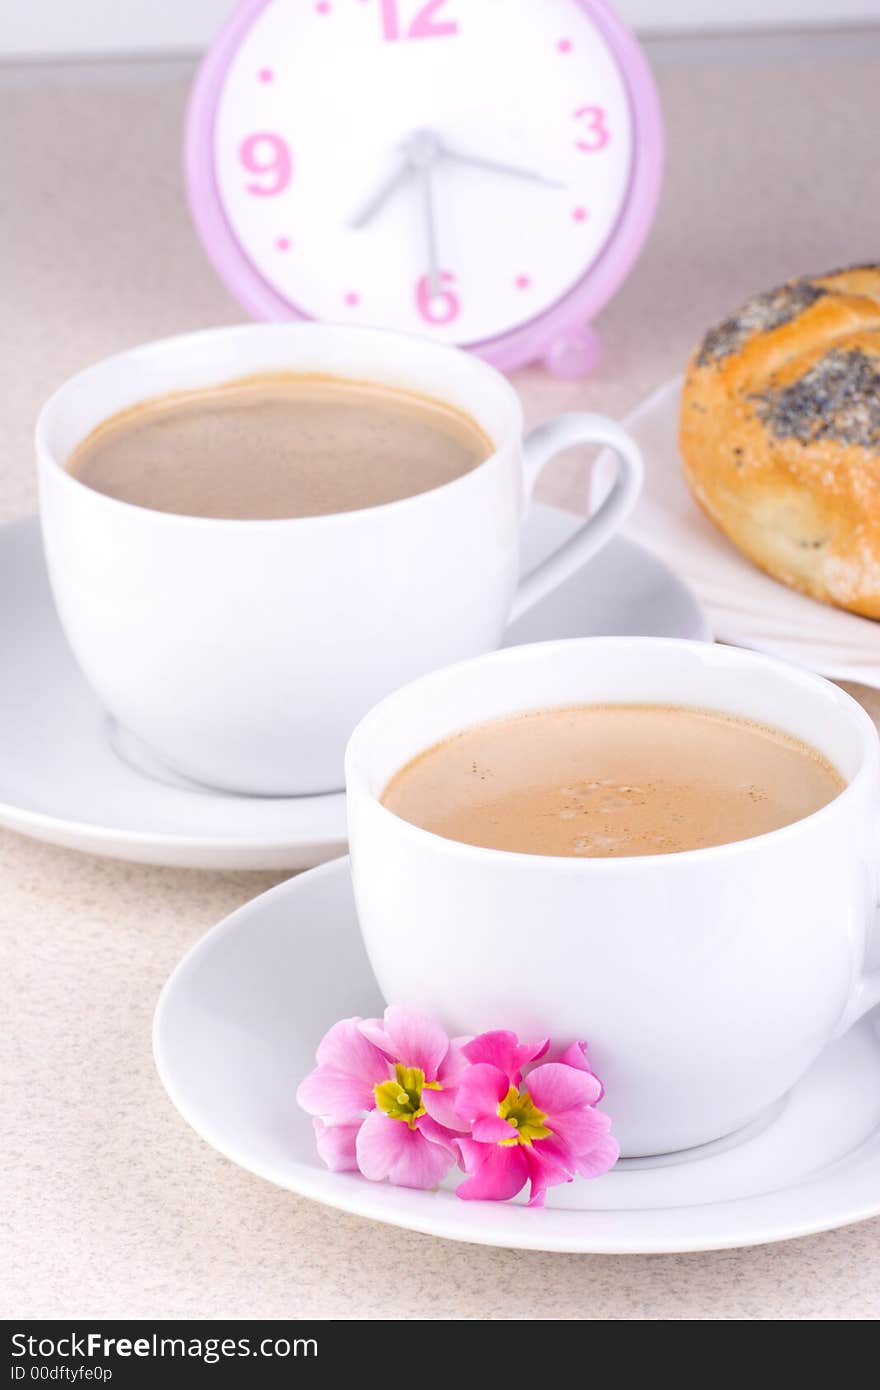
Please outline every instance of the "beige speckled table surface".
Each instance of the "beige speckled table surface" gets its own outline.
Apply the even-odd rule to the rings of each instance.
[[[615,1319],[875,1319],[880,1313],[880,1221],[776,1246],[698,1255],[631,1257],[551,1256],[456,1245],[366,1222],[291,1196],[235,1168],[203,1144],[176,1115],[158,1083],[150,1054],[150,1023],[157,993],[175,962],[215,921],[277,880],[276,875],[172,871],[103,861],[1,832],[0,841],[4,1215],[6,1266],[0,1315],[42,1317],[382,1316]],[[657,228],[635,272],[600,321],[606,352],[593,380],[573,387],[525,372],[517,379],[533,419],[576,404],[620,414],[679,367],[698,332],[749,292],[795,274],[879,257],[880,243],[876,97],[880,82],[880,33],[797,38],[666,41],[650,45],[669,127],[668,173]],[[116,65],[0,70],[0,443],[0,519],[16,518],[36,505],[29,433],[38,404],[64,376],[107,353],[142,340],[243,317],[209,270],[188,222],[180,187],[178,148],[189,64]],[[577,462],[565,459],[544,486],[544,496],[574,503],[580,494]]]

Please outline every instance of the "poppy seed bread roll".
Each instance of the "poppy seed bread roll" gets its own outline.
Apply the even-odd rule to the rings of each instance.
[[[744,554],[775,578],[818,599],[872,618],[880,618],[880,267],[871,265],[796,280],[756,298],[709,332],[689,363],[682,399],[680,441],[686,479],[699,505]]]

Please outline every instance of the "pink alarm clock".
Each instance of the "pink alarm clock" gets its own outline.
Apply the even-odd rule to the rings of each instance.
[[[191,93],[185,143],[186,178],[193,216],[209,256],[225,284],[249,312],[261,319],[320,319],[417,333],[473,350],[505,370],[542,357],[559,376],[589,372],[598,348],[589,323],[622,282],[647,236],[660,188],[663,131],[649,67],[631,34],[600,0],[244,0],[209,51]]]

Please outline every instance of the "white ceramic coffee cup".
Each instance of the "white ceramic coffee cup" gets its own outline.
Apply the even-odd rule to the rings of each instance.
[[[713,1141],[747,1125],[787,1092],[821,1050],[880,999],[880,971],[864,975],[867,941],[875,919],[880,871],[878,832],[878,737],[871,719],[853,699],[828,682],[766,657],[720,646],[663,639],[596,638],[509,649],[435,673],[388,697],[362,721],[349,743],[346,765],[351,853],[357,910],[371,963],[386,999],[424,1010],[457,1035],[507,1027],[532,1040],[550,1034],[558,1044],[584,1038],[607,1091],[606,1106],[625,1155],[668,1153]],[[724,711],[786,730],[821,751],[843,774],[847,788],[817,813],[771,833],[723,846],[660,856],[595,859],[560,858],[489,850],[448,840],[404,822],[378,800],[392,775],[412,757],[452,733],[492,718],[536,708],[606,702],[671,704]]]
[[[176,771],[207,784],[256,794],[316,793],[342,787],[344,744],[359,717],[390,690],[430,670],[498,647],[506,626],[598,551],[625,519],[638,494],[642,467],[636,446],[616,423],[594,414],[566,415],[537,428],[522,448],[522,407],[503,375],[469,354],[399,334],[329,326],[277,324],[224,328],[152,343],[101,362],[71,379],[43,407],[36,430],[43,535],[53,593],[67,638],[86,677],[113,718]],[[318,372],[400,386],[449,402],[475,418],[496,446],[490,459],[455,481],[423,494],[369,509],[304,519],[240,521],[170,515],[121,502],[86,487],[64,469],[73,450],[96,425],[129,406],[164,394],[280,370]],[[545,461],[576,442],[609,445],[621,463],[616,487],[585,526],[517,589],[519,533],[527,498]]]

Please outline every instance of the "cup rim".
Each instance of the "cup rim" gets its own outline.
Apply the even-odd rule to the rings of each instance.
[[[637,866],[669,865],[671,870],[766,847],[770,841],[793,838],[849,805],[880,767],[880,740],[877,729],[866,710],[845,691],[831,681],[792,663],[750,649],[681,638],[628,636],[611,637],[597,636],[530,644],[503,649],[450,665],[397,689],[371,709],[356,726],[347,745],[345,759],[346,796],[350,800],[355,792],[367,799],[383,821],[394,823],[397,833],[433,851],[491,863],[515,865],[520,869],[540,873],[544,865],[571,874],[635,872]],[[526,659],[533,653],[588,646],[609,649],[641,646],[648,650],[676,648],[683,653],[708,649],[721,654],[720,659],[770,669],[802,685],[830,692],[841,711],[859,728],[861,764],[837,796],[816,811],[780,827],[740,840],[658,855],[583,857],[537,854],[473,845],[468,842],[453,840],[413,824],[388,809],[370,788],[361,745],[370,734],[369,725],[401,696],[426,691],[432,680],[451,672]]]
[[[277,322],[230,324],[150,340],[102,358],[65,379],[42,404],[35,423],[34,443],[38,461],[46,465],[60,484],[78,495],[87,494],[92,503],[109,511],[155,518],[162,524],[233,529],[244,532],[255,528],[354,525],[359,518],[386,516],[411,509],[453,489],[475,486],[475,480],[488,470],[501,467],[508,449],[523,440],[524,418],[521,400],[509,380],[488,362],[457,347],[399,331],[327,322]],[[306,517],[258,518],[217,518],[162,511],[119,499],[90,487],[68,470],[49,443],[49,432],[70,395],[96,381],[107,368],[147,354],[157,354],[189,346],[194,349],[220,338],[260,339],[266,337],[329,338],[342,336],[356,340],[395,343],[411,352],[422,352],[451,357],[473,369],[476,382],[481,376],[507,397],[511,420],[492,442],[493,449],[486,459],[459,476],[427,490],[373,506]],[[246,367],[227,379],[233,382],[249,375]],[[137,404],[146,404],[156,396],[146,395]],[[443,403],[442,392],[430,397]],[[283,375],[286,369],[279,366],[277,373]],[[352,380],[356,378],[340,375],[340,379]],[[114,418],[111,413],[101,422]]]

